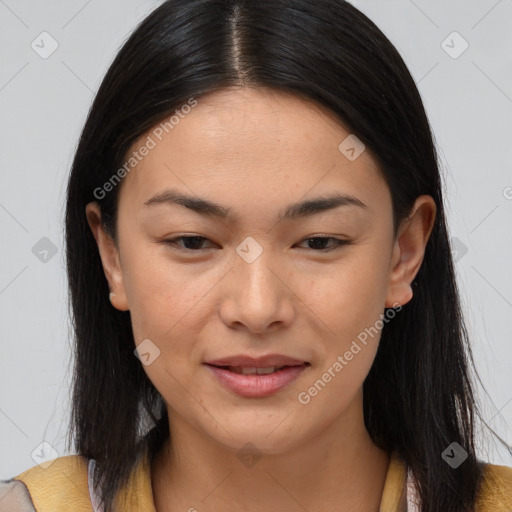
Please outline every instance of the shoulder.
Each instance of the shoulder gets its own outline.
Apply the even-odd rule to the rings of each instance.
[[[69,455],[54,459],[44,464],[35,466],[8,480],[0,481],[0,512],[61,512],[72,510],[78,512],[91,512],[92,508],[88,488],[88,460],[81,455]]]
[[[508,512],[512,511],[512,467],[489,464],[484,464],[483,469],[483,473],[477,497],[476,508],[476,512]]]

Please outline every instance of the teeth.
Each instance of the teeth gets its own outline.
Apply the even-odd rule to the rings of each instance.
[[[274,372],[277,368],[278,367],[270,367],[268,368],[257,368],[257,374],[269,374]]]
[[[247,367],[239,367],[229,366],[229,370],[233,372],[246,375],[251,374],[257,374],[259,375],[272,373],[277,370],[284,367],[269,367],[265,368]]]

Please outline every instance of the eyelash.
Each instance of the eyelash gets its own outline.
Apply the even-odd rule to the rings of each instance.
[[[328,237],[321,236],[317,237],[310,237],[304,238],[301,242],[321,239],[322,240],[334,240],[335,245],[328,248],[320,249],[308,249],[315,252],[326,253],[337,249],[342,246],[349,245],[352,243],[350,240],[345,240],[339,239],[332,237]],[[179,250],[197,252],[199,252],[204,249],[192,249],[184,247],[179,246],[176,242],[180,240],[188,240],[192,239],[209,240],[205,237],[199,236],[182,236],[171,239],[163,240],[161,243],[168,245]]]

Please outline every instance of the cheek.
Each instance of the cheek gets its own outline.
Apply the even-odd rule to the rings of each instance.
[[[134,337],[137,345],[148,338],[159,349],[159,354],[152,363],[143,367],[150,380],[166,401],[179,407],[188,402],[182,383],[186,381],[189,367],[194,354],[194,331],[201,329],[201,299],[206,293],[204,280],[184,270],[184,266],[179,266],[163,256],[160,248],[153,248],[148,251],[134,251],[126,259],[125,286],[130,308],[130,315]]]
[[[196,328],[200,323],[197,318],[205,314],[206,295],[222,277],[223,273],[218,269],[205,273],[198,265],[188,264],[179,264],[165,256],[165,251],[160,247],[153,247],[146,251],[132,251],[126,259],[124,279],[134,333],[137,340],[149,337],[172,339],[181,331]]]
[[[328,402],[337,401],[336,408],[343,408],[362,384],[372,365],[376,354],[382,330],[387,276],[382,260],[373,250],[361,251],[346,258],[330,275],[319,275],[306,281],[307,287],[308,307],[321,322],[324,334],[319,339],[323,352],[318,370],[311,381],[312,393],[318,392],[318,397],[314,399],[318,407],[328,407]]]
[[[329,268],[328,272],[318,272],[314,275],[310,274],[307,280],[303,281],[301,299],[328,325],[335,334],[344,338],[348,335],[357,336],[359,330],[373,325],[383,311],[386,293],[388,276],[381,258],[376,257],[373,251],[361,251],[355,252]]]

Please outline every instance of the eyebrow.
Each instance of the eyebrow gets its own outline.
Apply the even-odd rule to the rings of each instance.
[[[328,196],[322,196],[288,205],[279,216],[279,220],[301,218],[343,206],[355,206],[364,209],[368,206],[356,197],[349,194],[335,194]],[[153,196],[144,203],[146,207],[164,204],[175,204],[184,206],[201,215],[212,217],[222,218],[228,220],[234,220],[229,208],[224,207],[208,200],[183,194],[175,190],[166,190]]]

